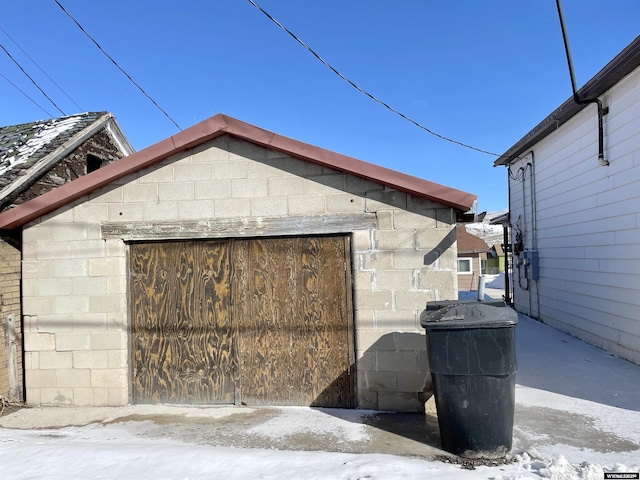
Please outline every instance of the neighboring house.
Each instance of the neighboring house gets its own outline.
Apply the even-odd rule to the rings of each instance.
[[[455,228],[458,216],[474,207],[476,196],[351,158],[272,133],[223,115],[217,115],[163,141],[1,214],[0,227],[22,233],[26,395],[29,405],[123,405],[127,403],[301,405],[418,411],[424,408],[423,390],[429,376],[425,337],[418,319],[428,300],[457,298]]]
[[[456,228],[457,246],[457,266],[458,273],[457,278],[459,291],[466,291],[477,290],[479,277],[484,274],[483,266],[486,261],[488,252],[490,252],[490,248],[484,240],[468,232],[464,224],[458,224]]]
[[[485,267],[483,273],[486,275],[496,275],[505,272],[505,254],[503,244],[497,243],[490,247],[487,257]]]
[[[4,127],[0,127],[0,211],[5,211],[29,201],[57,187],[132,153],[132,149],[112,115],[106,112],[79,114],[60,118]],[[0,321],[0,398],[21,401],[23,396],[22,359],[22,335],[20,297],[21,288],[20,251],[20,232],[1,231],[4,242],[0,240],[0,267],[2,271],[0,282],[0,303],[2,315]]]
[[[513,294],[516,309],[618,356],[640,365],[640,68],[640,37],[637,38],[577,92],[580,100],[601,100],[603,130],[599,131],[598,107],[592,103],[578,104],[571,97],[494,163],[508,168],[513,268]]]

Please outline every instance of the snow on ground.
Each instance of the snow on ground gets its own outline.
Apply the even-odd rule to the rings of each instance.
[[[161,479],[385,479],[471,479],[514,480],[518,479],[599,480],[604,478],[604,472],[640,473],[640,368],[614,357],[521,315],[517,335],[518,365],[514,443],[510,463],[492,466],[477,466],[472,470],[438,460],[395,455],[216,447],[198,443],[189,439],[180,441],[150,434],[141,421],[114,423],[93,423],[83,427],[20,430],[0,428],[0,477],[14,480],[29,479]],[[268,436],[277,444],[278,439],[312,429],[319,434],[338,431],[346,441],[362,441],[367,435],[360,421],[366,411],[346,410],[339,415],[326,415],[316,410],[296,407],[284,410],[284,415],[271,418],[247,431],[248,435]]]

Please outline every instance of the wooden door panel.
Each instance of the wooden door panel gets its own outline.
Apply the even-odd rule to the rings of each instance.
[[[233,338],[229,314],[230,295],[228,242],[188,242],[137,244],[131,245],[131,262],[132,332],[133,344],[132,361],[134,374],[133,385],[133,400],[139,403],[232,403],[234,392],[232,375],[233,369]]]
[[[349,293],[345,267],[345,237],[309,237],[305,238],[277,238],[237,241],[234,247],[234,259],[242,258],[242,262],[236,262],[237,275],[245,280],[244,284],[233,283],[242,290],[234,297],[240,336],[240,364],[243,402],[248,404],[309,405],[332,407],[353,407],[353,380],[351,373],[352,356],[349,346],[353,341],[350,328]]]

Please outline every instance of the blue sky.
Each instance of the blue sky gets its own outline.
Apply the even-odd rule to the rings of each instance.
[[[440,140],[377,104],[338,77],[246,0],[112,0],[106,1],[58,0],[183,129],[220,112],[268,130],[347,155],[476,194],[479,211],[498,211],[508,207],[506,169],[492,167],[495,157]],[[422,125],[442,135],[499,154],[504,152],[572,94],[555,0],[256,0],[259,4],[353,82]],[[0,20],[0,35],[0,42],[65,114],[104,110],[112,112],[137,151],[177,133],[177,127],[129,82],[52,0],[4,3]],[[640,2],[636,0],[562,0],[578,87],[584,84],[640,33]],[[0,76],[0,125],[18,124],[62,115],[1,50],[0,72],[42,107],[36,105]],[[22,49],[60,86],[64,93],[24,54]]]

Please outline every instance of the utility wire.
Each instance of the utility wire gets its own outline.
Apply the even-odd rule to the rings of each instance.
[[[8,83],[18,90],[21,93],[28,99],[43,111],[49,118],[53,118],[53,115],[50,113],[40,105],[27,94],[5,76],[1,73],[0,72],[0,76],[5,79]]]
[[[131,82],[166,116],[181,132],[183,130],[169,114],[137,83],[133,79],[99,44],[63,6],[58,0],[54,0],[55,2],[62,10],[78,27],[96,46],[127,78]]]
[[[298,37],[256,3],[254,0],[248,0],[251,4],[306,49],[323,64],[343,80],[368,97],[402,118],[410,122],[419,128],[436,137],[441,139],[478,152],[498,157],[501,155],[481,149],[450,138],[437,133],[426,127],[390,106],[356,84],[341,73],[326,61],[317,53]]]
[[[4,46],[0,44],[0,48],[2,48],[7,55],[18,67],[24,74],[53,105],[55,106],[57,110],[61,112],[63,116],[67,115],[62,110],[44,91],[33,79],[24,69],[13,57],[7,50]]]
[[[35,64],[38,68],[58,89],[78,108],[78,111],[83,111],[82,107],[81,107],[59,86],[46,72],[18,43],[0,26],[0,30],[21,50],[24,55],[31,60],[31,62]]]

